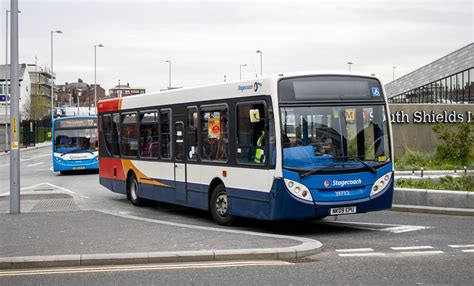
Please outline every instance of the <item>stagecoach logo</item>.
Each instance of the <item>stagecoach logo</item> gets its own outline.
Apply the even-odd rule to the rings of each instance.
[[[70,160],[74,160],[87,159],[88,156],[86,155],[71,155],[70,158]]]
[[[262,84],[261,82],[254,82],[253,85],[247,85],[243,86],[239,85],[238,87],[238,91],[242,91],[243,92],[245,90],[254,90],[252,91],[257,92],[259,88]]]
[[[324,186],[327,188],[329,188],[331,185],[331,181],[328,179],[327,178],[324,182]]]
[[[362,184],[362,180],[361,179],[353,180],[332,180],[326,179],[324,182],[324,187],[328,188],[332,186],[341,187],[343,187],[353,185],[357,185]]]

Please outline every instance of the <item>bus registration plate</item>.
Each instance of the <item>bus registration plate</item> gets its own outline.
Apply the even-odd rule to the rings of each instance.
[[[85,166],[76,166],[78,167],[73,167],[73,170],[84,170],[85,168]]]
[[[345,207],[331,208],[330,211],[330,215],[336,215],[351,214],[356,213],[356,206],[348,206],[350,207]]]

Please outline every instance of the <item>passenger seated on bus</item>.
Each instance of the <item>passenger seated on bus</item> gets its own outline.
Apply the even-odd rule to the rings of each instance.
[[[216,160],[227,160],[227,148],[228,140],[223,138],[224,139],[219,139],[217,145]]]

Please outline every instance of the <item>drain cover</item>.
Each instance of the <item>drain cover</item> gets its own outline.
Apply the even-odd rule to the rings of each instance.
[[[72,211],[79,211],[80,209],[75,203],[73,199],[50,199],[46,200],[42,200],[37,203],[30,212],[51,212]]]

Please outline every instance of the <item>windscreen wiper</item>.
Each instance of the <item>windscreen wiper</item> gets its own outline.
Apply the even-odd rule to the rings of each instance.
[[[300,177],[306,177],[317,173],[328,168],[339,165],[345,166],[347,164],[344,162],[335,162],[337,163],[332,163],[316,169],[311,170],[298,168],[290,167],[283,166],[283,168],[288,170],[293,171],[300,173]]]
[[[302,177],[304,177],[315,174],[325,169],[335,166],[340,165],[344,166],[347,165],[343,162],[339,162],[335,163],[332,163],[324,166],[320,168],[308,171],[307,172],[300,175]]]
[[[65,152],[60,155],[61,157],[67,154],[76,153],[77,149],[73,149],[75,150],[72,150]]]
[[[94,155],[94,153],[88,150],[75,149],[70,151],[65,152],[59,156],[61,156],[61,157],[67,154],[82,152],[83,150],[83,152],[87,152],[93,155]]]
[[[375,173],[376,173],[376,169],[372,166],[357,157],[343,156],[339,156],[341,157],[333,157],[333,159],[335,158],[339,159],[343,159],[352,160],[358,162],[359,162],[365,166],[370,172]]]

